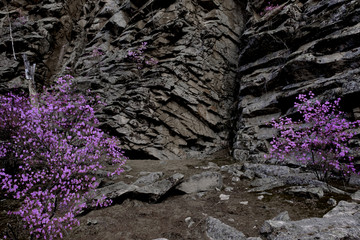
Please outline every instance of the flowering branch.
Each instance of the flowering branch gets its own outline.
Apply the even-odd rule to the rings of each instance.
[[[347,142],[354,136],[356,132],[350,130],[359,127],[360,121],[350,122],[345,120],[343,112],[337,110],[340,101],[340,97],[332,103],[327,101],[322,104],[318,100],[314,100],[314,94],[310,91],[307,97],[305,94],[301,94],[296,98],[300,102],[295,102],[294,107],[296,107],[302,115],[305,120],[294,122],[289,118],[280,118],[278,121],[272,120],[272,126],[280,131],[280,136],[276,137],[270,142],[271,146],[269,158],[274,158],[283,161],[289,157],[294,157],[303,164],[311,167],[319,180],[327,181],[331,173],[338,171],[345,177],[353,173],[359,174],[354,166],[353,157],[349,155],[350,149]]]

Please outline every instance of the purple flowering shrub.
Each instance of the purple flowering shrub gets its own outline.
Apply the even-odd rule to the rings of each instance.
[[[68,75],[58,79],[56,87],[46,90],[38,96],[39,107],[32,106],[28,97],[11,94],[0,96],[0,133],[7,133],[6,137],[1,135],[0,150],[0,157],[1,165],[5,167],[0,170],[0,178],[1,188],[6,194],[22,201],[21,207],[17,210],[8,213],[19,216],[23,220],[24,228],[28,229],[31,238],[46,239],[62,238],[65,231],[80,223],[75,217],[87,204],[83,199],[91,199],[98,184],[94,175],[95,171],[105,167],[105,164],[118,165],[115,171],[109,172],[108,176],[118,175],[123,171],[121,167],[126,161],[117,139],[108,137],[96,126],[100,123],[96,120],[94,106],[102,103],[96,98],[75,93],[71,87],[72,76]],[[110,205],[111,201],[104,197],[97,201],[93,201],[91,205],[101,207]],[[4,238],[12,236],[9,232]]]
[[[349,155],[350,149],[348,145],[349,140],[357,133],[353,130],[359,126],[360,121],[351,122],[346,120],[343,112],[336,110],[339,106],[340,98],[331,103],[327,101],[324,103],[314,99],[314,94],[310,91],[308,95],[300,94],[297,98],[298,102],[294,105],[302,115],[304,120],[295,122],[289,118],[281,118],[277,121],[273,120],[271,125],[280,131],[280,136],[276,137],[270,142],[271,146],[269,158],[273,158],[283,161],[287,158],[293,158],[312,169],[319,180],[327,181],[332,173],[339,173],[345,178],[349,176],[353,173],[359,174],[354,166],[353,157]]]

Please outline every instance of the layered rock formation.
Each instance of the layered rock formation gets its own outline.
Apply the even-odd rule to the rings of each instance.
[[[38,65],[37,80],[41,84],[56,74],[64,74],[69,73],[75,76],[80,90],[91,89],[100,94],[108,106],[99,115],[103,129],[119,137],[130,158],[174,159],[197,156],[202,156],[227,146],[229,141],[231,114],[236,86],[236,70],[239,40],[244,27],[244,19],[243,8],[235,0],[217,1],[202,0],[196,1],[180,0],[166,1],[154,0],[144,1],[126,0],[66,1],[43,1],[29,5],[23,9],[19,6],[26,1],[15,1],[23,14],[29,17],[29,21],[18,29],[13,28],[14,43],[16,54],[27,51]],[[2,35],[5,44],[1,62],[7,63],[0,71],[2,82],[7,82],[6,89],[13,87],[14,82],[21,83],[22,79],[18,76],[22,68],[22,63],[12,59],[11,43],[5,10],[1,15],[6,27]],[[148,43],[145,57],[152,57],[160,62],[155,66],[145,66],[140,71],[127,55],[129,50],[135,50],[144,42]],[[11,14],[17,14],[12,3]],[[93,55],[94,50],[104,54],[100,55]]]
[[[295,97],[302,93],[306,93],[311,90],[321,99],[333,100],[341,96],[341,109],[348,113],[352,119],[359,119],[360,74],[360,6],[359,1],[345,0],[321,1],[304,1],[287,1],[262,16],[258,15],[264,7],[262,1],[250,1],[247,9],[253,13],[245,32],[241,37],[242,47],[239,57],[239,63],[240,85],[238,103],[238,129],[233,147],[233,156],[240,161],[262,162],[269,147],[269,142],[276,132],[268,124],[272,118],[277,118],[281,116],[292,116]]]
[[[294,114],[293,103],[297,95],[312,90],[319,98],[334,99],[341,96],[343,109],[354,119],[360,119],[359,86],[359,2],[355,0],[309,1],[304,0],[272,1],[280,6],[266,12],[267,1],[253,0],[246,2],[234,0],[173,0],[169,1],[153,0],[144,1],[128,0],[57,1],[53,0],[14,0],[0,2],[0,93],[19,87],[27,89],[27,83],[22,75],[24,70],[21,54],[26,53],[32,63],[37,63],[35,79],[39,87],[49,84],[59,75],[70,74],[76,77],[79,91],[90,89],[99,94],[108,105],[98,116],[102,124],[101,128],[120,138],[129,158],[174,159],[203,156],[232,144],[234,158],[240,161],[261,162],[269,147],[269,141],[276,132],[267,123],[273,118]],[[143,42],[147,42],[147,48],[144,53],[145,59],[154,58],[159,62],[154,66],[145,65],[139,70],[137,64],[128,57],[128,51],[135,51]]]

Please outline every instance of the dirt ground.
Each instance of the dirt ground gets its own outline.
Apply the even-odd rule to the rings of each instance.
[[[247,192],[251,183],[248,179],[233,183],[229,174],[223,172],[223,189],[219,191],[214,190],[200,194],[182,194],[176,191],[171,191],[160,203],[150,203],[139,200],[129,199],[116,203],[110,207],[92,211],[79,218],[81,225],[68,234],[64,239],[95,240],[149,240],[159,238],[166,238],[170,240],[195,239],[207,239],[205,232],[205,221],[207,216],[212,216],[237,229],[249,237],[260,236],[259,229],[265,220],[270,219],[287,210],[292,221],[310,217],[321,217],[332,208],[325,202],[331,197],[337,197],[327,195],[321,200],[316,200],[300,198],[283,194],[281,188],[261,194]],[[139,172],[164,172],[165,177],[177,173],[182,173],[186,177],[206,171],[198,166],[207,166],[209,161],[216,163],[220,166],[233,163],[226,154],[220,154],[210,159],[196,160],[159,161],[155,160],[130,160],[126,163],[132,169],[123,173],[116,181],[123,181],[127,183],[132,183],[140,176]],[[6,221],[10,221],[6,215],[6,207],[17,206],[9,200],[1,200],[0,231],[4,229]],[[230,200],[220,201],[219,194],[230,195]],[[189,217],[194,222],[191,226],[184,220]],[[234,187],[230,192],[225,191],[225,187]],[[265,196],[262,200],[257,199],[261,195]],[[248,201],[247,206],[242,202]]]

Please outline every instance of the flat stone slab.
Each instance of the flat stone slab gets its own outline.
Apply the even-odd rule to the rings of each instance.
[[[337,206],[324,215],[323,218],[335,217],[338,216],[345,215],[349,215],[360,214],[360,204],[359,204],[352,202],[340,201]]]
[[[100,198],[104,195],[109,199],[114,199],[119,198],[125,194],[128,193],[132,192],[136,190],[137,186],[131,185],[129,185],[123,182],[119,182],[102,188],[96,189],[96,197],[93,199],[102,199]]]
[[[281,187],[285,185],[285,183],[279,179],[274,177],[268,177],[266,178],[257,179],[253,181],[252,180],[251,186],[255,187],[249,190],[247,191],[249,192],[261,192],[273,189],[274,188]]]
[[[303,197],[312,198],[321,198],[324,196],[324,192],[322,188],[318,187],[300,186],[292,186],[294,187],[290,187],[285,191],[289,194]]]
[[[305,240],[311,240],[315,239],[319,240],[352,239],[359,239],[360,233],[360,205],[356,203],[351,203],[343,201],[340,201],[337,207],[336,207],[328,213],[322,218],[310,218],[297,221],[283,221],[269,220],[265,222],[261,229],[261,233],[267,237],[267,239],[278,240],[298,239]]]
[[[213,190],[217,188],[221,189],[223,183],[221,174],[217,172],[207,171],[202,173],[191,176],[189,179],[180,184],[177,188],[177,189],[186,193],[194,193],[198,192],[205,191]]]
[[[356,201],[360,201],[360,190],[358,190],[358,191],[352,194],[351,197],[352,199]]]
[[[140,187],[135,190],[135,193],[139,194],[148,195],[147,198],[151,201],[155,202],[157,201],[163,196],[171,189],[177,185],[183,180],[184,176],[183,174],[177,173],[166,179],[161,180],[146,186]]]
[[[244,166],[245,172],[246,170],[250,170],[252,171],[258,176],[265,176],[263,175],[270,176],[281,177],[285,175],[289,175],[291,173],[295,173],[298,171],[296,170],[290,169],[289,167],[285,166],[273,165],[263,164],[259,164],[245,163]]]
[[[159,200],[163,196],[171,189],[179,184],[183,179],[185,175],[177,173],[165,179],[163,179],[140,187],[136,185],[130,184],[130,185],[123,182],[119,182],[96,190],[96,195],[93,199],[101,199],[104,194],[108,199],[114,200],[121,197],[126,194],[132,194],[136,199],[136,195],[141,195],[141,199],[147,199],[148,201],[155,202]],[[144,177],[146,178],[139,178],[142,183],[154,181],[160,173],[155,174],[150,174]]]
[[[153,172],[141,177],[136,180],[133,184],[137,186],[142,186],[151,184],[155,182],[161,178],[165,174],[162,172]]]

